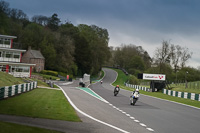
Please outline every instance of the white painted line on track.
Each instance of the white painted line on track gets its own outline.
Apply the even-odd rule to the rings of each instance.
[[[146,127],[146,125],[142,123],[140,123],[141,126]]]
[[[135,118],[130,116],[130,115],[125,112],[124,111],[119,109],[120,108],[116,108],[117,110],[127,115],[128,117],[129,115],[129,118],[134,120],[135,122],[139,123],[140,121],[139,120],[135,120]],[[117,79],[118,73],[115,71],[117,74],[117,75],[115,79],[110,85],[113,86],[112,83],[114,83]],[[140,124],[141,126],[146,127],[147,127],[145,124],[141,123]],[[150,128],[145,128],[150,131],[154,131],[154,130]],[[128,91],[131,92],[128,90],[121,89],[124,91]],[[113,105],[109,103],[109,105],[113,106],[115,105]],[[105,74],[105,71],[104,72]],[[146,96],[146,95],[145,94],[145,96]]]
[[[138,120],[133,120],[136,122],[141,122]]]
[[[145,128],[150,131],[154,131],[154,130],[150,128]]]
[[[73,107],[74,109],[83,115],[93,120],[103,124],[117,130],[122,132],[125,133],[131,133],[129,132],[117,127],[107,123],[97,119],[89,115],[82,111],[78,108],[75,106],[75,105],[71,100],[63,89],[59,86],[58,86],[62,91],[69,102]]]
[[[116,109],[116,107],[114,106],[112,107]]]
[[[130,117],[130,119],[136,119],[134,117]]]

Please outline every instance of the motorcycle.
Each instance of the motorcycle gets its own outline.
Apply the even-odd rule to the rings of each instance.
[[[118,92],[119,94],[120,89],[121,88],[117,87],[114,89],[114,96],[117,96]]]
[[[135,92],[134,94],[130,96],[130,105],[135,105],[135,104],[139,98],[139,96],[138,92]]]
[[[104,81],[101,81],[101,85],[103,82]]]

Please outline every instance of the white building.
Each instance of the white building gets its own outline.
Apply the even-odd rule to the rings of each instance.
[[[22,53],[26,52],[26,50],[14,49],[12,49],[13,41],[14,38],[18,38],[15,36],[0,35],[0,71],[6,72],[16,77],[31,77],[32,67],[36,64],[33,64],[21,63]]]

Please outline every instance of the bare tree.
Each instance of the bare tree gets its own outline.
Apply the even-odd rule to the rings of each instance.
[[[179,67],[180,62],[182,53],[182,47],[178,45],[174,45],[172,44],[170,48],[171,48],[171,61],[172,59],[171,63],[174,68],[175,73]]]
[[[0,1],[0,14],[2,12],[6,14],[8,14],[9,10],[10,10],[9,7],[9,3],[8,3],[4,1]]]
[[[24,20],[28,20],[28,18],[26,14],[21,10],[15,9],[14,8],[9,11],[9,15],[8,16],[13,19],[15,19],[13,20],[17,19],[20,20],[18,19]]]
[[[32,22],[34,22],[41,25],[46,26],[48,24],[49,18],[45,16],[40,15],[36,15],[32,17]]]
[[[154,55],[155,62],[160,65],[160,71],[161,73],[162,64],[166,63],[172,65],[176,73],[177,70],[179,69],[177,68],[184,67],[187,61],[191,58],[192,54],[193,53],[188,51],[190,50],[188,48],[184,48],[179,45],[169,44],[171,43],[167,41],[163,41],[162,43],[162,47],[161,48],[157,48]]]
[[[162,47],[161,48],[157,48],[155,52],[154,58],[156,61],[156,62],[161,64],[166,63],[170,63],[170,45],[168,41],[163,41],[162,43]]]
[[[182,49],[181,62],[181,67],[183,68],[188,60],[191,58],[193,53],[188,51],[190,50],[188,48],[184,48]]]

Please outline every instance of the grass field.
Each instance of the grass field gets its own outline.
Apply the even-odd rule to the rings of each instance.
[[[53,90],[37,88],[29,92],[27,92],[18,96],[13,97],[5,100],[1,100],[0,103],[0,114],[4,114],[15,115],[33,117],[44,118],[62,120],[79,122],[81,121],[72,107],[68,102],[61,91],[57,90]]]
[[[26,126],[17,124],[4,122],[0,122],[0,133],[62,133],[57,131],[51,130],[50,130],[34,127]]]
[[[3,72],[0,72],[0,87],[8,86],[12,86],[12,85],[24,83],[24,81],[20,78],[16,78],[11,75],[8,74]]]
[[[187,99],[175,97],[164,94],[160,92],[148,92],[140,90],[140,93],[146,95],[155,97],[168,100],[177,102],[189,105],[200,108],[200,103],[199,101]],[[118,76],[116,81],[113,84],[114,86],[118,84],[119,86],[120,84],[120,88],[132,91],[135,89],[127,87],[124,84],[128,78],[128,76],[127,76],[120,70],[112,69],[118,72]]]
[[[183,85],[178,85],[174,84],[172,85],[171,86],[173,91],[176,91],[187,92],[200,94],[200,89],[195,89],[195,87],[191,88],[193,87],[184,88],[186,87]],[[193,83],[189,83],[188,85],[192,84]]]
[[[119,85],[120,85],[120,89],[121,88],[124,86],[124,82],[127,82],[128,78],[128,76],[124,74],[124,72],[119,69],[112,69],[114,70],[118,73],[118,77],[114,83],[113,84],[114,86]]]

